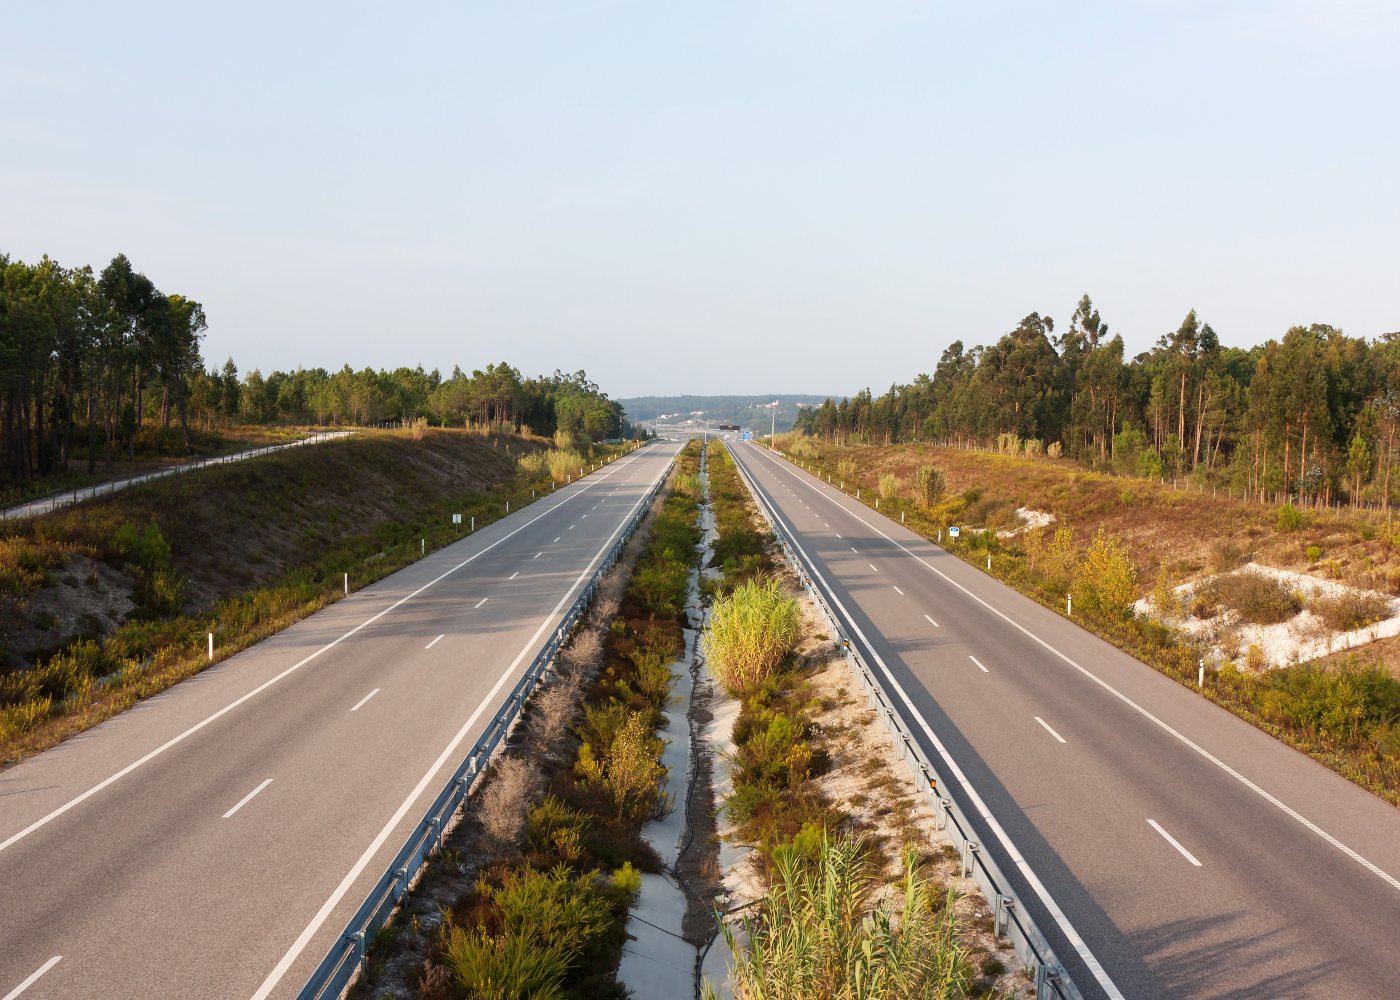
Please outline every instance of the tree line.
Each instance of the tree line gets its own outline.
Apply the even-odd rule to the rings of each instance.
[[[1191,310],[1176,330],[1163,334],[1151,350],[1126,359],[1123,338],[1110,330],[1086,294],[1058,336],[1052,318],[1033,312],[993,344],[966,349],[959,339],[946,348],[933,372],[874,397],[869,390],[802,410],[796,429],[825,439],[889,443],[912,440],[1068,455],[1089,465],[1156,477],[1195,475],[1260,496],[1285,493],[1319,501],[1389,501],[1400,411],[1400,331],[1369,341],[1324,324],[1292,327],[1282,337],[1248,349],[1223,346],[1212,327]]]
[[[162,292],[121,253],[98,273],[91,266],[65,267],[46,256],[32,265],[0,253],[0,390],[3,394],[3,432],[0,436],[0,486],[71,468],[71,462],[85,462],[89,474],[99,459],[129,457],[173,433],[188,452],[191,426],[217,427],[236,423],[350,425],[421,419],[443,425],[504,425],[548,436],[561,434],[573,441],[611,437],[624,430],[624,411],[581,371],[528,378],[504,362],[467,374],[456,367],[448,377],[419,368],[274,371],[265,376],[256,368],[241,378],[233,359],[207,371],[199,347],[208,322],[202,305],[185,295]]]

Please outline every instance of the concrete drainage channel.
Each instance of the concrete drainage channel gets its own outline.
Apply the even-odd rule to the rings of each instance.
[[[700,950],[685,937],[685,919],[690,900],[679,873],[682,855],[698,846],[690,811],[693,788],[700,775],[701,734],[694,709],[708,701],[713,686],[704,670],[700,641],[709,614],[701,599],[700,578],[716,574],[706,568],[716,535],[714,514],[710,505],[705,453],[702,449],[699,475],[703,486],[701,513],[702,540],[699,570],[690,572],[683,659],[672,664],[673,685],[671,699],[666,711],[665,744],[662,760],[668,769],[665,795],[673,807],[665,816],[647,823],[641,834],[657,853],[666,869],[662,874],[643,873],[641,891],[627,921],[628,938],[616,976],[636,1000],[672,1000],[689,995],[700,996]]]

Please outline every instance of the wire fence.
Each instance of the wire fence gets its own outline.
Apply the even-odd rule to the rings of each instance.
[[[129,478],[94,485],[41,498],[0,511],[0,520],[4,520],[44,515],[59,509],[155,480],[196,471],[213,466],[233,463],[291,448],[320,443],[345,437],[351,431],[331,431],[316,433],[296,441],[264,446],[188,463]]]

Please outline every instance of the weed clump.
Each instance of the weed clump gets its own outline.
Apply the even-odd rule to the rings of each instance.
[[[733,696],[742,697],[771,677],[791,651],[799,636],[800,614],[796,600],[782,595],[777,578],[745,581],[713,605],[709,629],[703,638],[707,659],[717,678]]]
[[[1309,603],[1309,609],[1321,619],[1331,629],[1342,632],[1355,630],[1389,618],[1391,614],[1391,601],[1381,594],[1348,590],[1334,597],[1315,597]]]
[[[906,851],[897,907],[888,900],[872,901],[874,884],[862,842],[853,838],[828,839],[824,834],[813,855],[809,849],[779,848],[775,853],[776,878],[756,917],[744,920],[745,944],[727,927],[721,928],[736,958],[731,977],[739,996],[774,998],[823,997],[878,1000],[916,996],[950,1000],[967,996],[975,979],[966,949],[956,942],[952,895],[919,875],[914,854]]]
[[[1193,612],[1202,617],[1212,617],[1204,612],[1222,607],[1235,611],[1243,621],[1255,624],[1277,624],[1293,618],[1302,608],[1302,601],[1280,581],[1264,574],[1252,571],[1239,571],[1218,577],[1199,588],[1193,596]]]

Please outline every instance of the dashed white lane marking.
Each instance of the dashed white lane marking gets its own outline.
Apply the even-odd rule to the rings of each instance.
[[[1150,825],[1180,853],[1184,858],[1194,866],[1198,867],[1202,867],[1201,862],[1190,852],[1184,847],[1159,824],[1154,819],[1148,818],[1146,822]]]
[[[231,817],[269,785],[271,784],[273,779],[268,778],[261,783],[227,812],[221,817],[226,819]]]
[[[576,524],[571,524],[568,530],[573,530],[576,526]]]
[[[49,970],[60,961],[62,956],[53,956],[39,968],[10,992],[6,994],[3,1000],[15,1000]]]
[[[63,804],[0,843],[0,853],[175,746],[284,679],[327,652],[415,598],[496,547],[503,544],[561,507],[579,494],[574,493],[444,571],[439,575],[312,652],[294,664],[229,703]],[[605,474],[610,477],[617,467]],[[636,458],[628,458],[625,462],[630,463]]]
[[[857,553],[858,555],[858,550],[853,546],[851,546],[850,549],[853,553]]]
[[[836,537],[841,540],[843,537],[840,533],[836,533]]]
[[[893,586],[892,589],[901,596],[905,596],[903,591],[897,586]]]
[[[983,673],[989,673],[988,668],[983,665],[975,656],[969,656],[969,658]]]
[[[937,622],[933,619],[929,615],[925,614],[924,617],[932,626],[936,627],[940,627]]]
[[[563,536],[558,536],[553,540],[553,544],[559,542],[562,537]]]
[[[519,576],[519,571],[515,571],[517,572],[512,573],[510,577],[507,579],[512,580]]]
[[[880,535],[935,574],[1058,658],[1089,680],[1275,807],[1305,828],[1395,889],[1400,890],[1400,879],[1390,874],[1248,777],[1155,715],[1009,615],[992,606],[989,602],[912,551],[906,546],[837,501],[833,501],[838,507]]]
[[[433,648],[440,640],[446,636],[443,634],[438,636],[429,643],[425,648],[425,650]]]
[[[875,564],[867,563],[867,564],[872,571],[877,573],[879,572],[878,568],[873,565]]]
[[[355,705],[350,711],[355,712],[377,694],[382,689],[378,688],[375,688]]]
[[[531,558],[534,559],[538,559],[542,554],[542,552],[538,552]]]
[[[473,610],[478,609],[484,605],[489,599],[489,597],[484,597],[474,606]]]
[[[1068,742],[1062,737],[1047,723],[1042,718],[1037,716],[1032,718],[1037,722],[1051,735],[1062,744]]]

